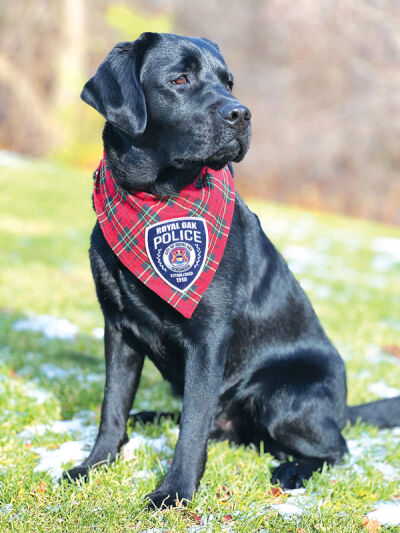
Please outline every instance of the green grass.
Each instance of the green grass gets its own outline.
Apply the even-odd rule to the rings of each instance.
[[[0,170],[0,458],[0,531],[111,531],[139,531],[157,527],[171,532],[184,531],[196,525],[197,516],[213,517],[209,531],[222,531],[229,526],[234,531],[297,532],[299,527],[305,531],[362,532],[361,519],[379,501],[400,497],[398,480],[385,478],[372,464],[372,459],[384,451],[383,461],[392,465],[400,474],[400,451],[395,434],[360,425],[344,430],[347,439],[378,439],[356,462],[347,461],[334,469],[313,475],[300,502],[310,507],[301,517],[286,519],[270,505],[292,501],[288,494],[272,495],[269,478],[274,462],[268,454],[259,454],[254,449],[210,443],[207,467],[198,492],[187,509],[148,513],[143,510],[144,496],[154,488],[168,467],[177,434],[172,421],[134,429],[147,437],[167,436],[168,447],[157,453],[150,447],[139,448],[130,460],[122,458],[105,471],[93,472],[88,484],[71,486],[53,483],[48,472],[33,472],[39,460],[35,448],[57,449],[62,443],[79,438],[79,434],[47,432],[28,442],[18,434],[27,427],[72,417],[82,411],[93,411],[97,423],[102,399],[104,367],[102,342],[93,338],[92,329],[102,326],[102,316],[96,300],[87,254],[90,231],[95,219],[90,200],[92,180],[88,174],[42,162],[27,162],[19,168]],[[384,237],[400,239],[400,229],[333,216],[306,213],[300,210],[254,201],[249,203],[259,215],[266,232],[282,252],[286,253],[311,299],[328,333],[345,357],[348,370],[350,404],[377,398],[368,389],[368,384],[382,380],[394,388],[400,383],[400,365],[394,356],[380,356],[383,346],[400,344],[400,266],[393,263],[380,272],[373,268],[380,255],[376,250],[376,239]],[[80,333],[74,341],[49,340],[40,333],[13,331],[15,321],[30,314],[48,314],[67,319],[79,326]],[[151,365],[147,363],[134,407],[177,410],[179,404]],[[43,369],[50,364],[66,372],[49,380]],[[48,393],[39,404],[29,393],[35,387]],[[396,527],[383,527],[382,531],[400,531]],[[295,259],[304,253],[302,263]],[[147,471],[145,478],[137,474]]]

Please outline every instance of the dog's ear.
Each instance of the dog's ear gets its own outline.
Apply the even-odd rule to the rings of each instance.
[[[100,113],[106,120],[115,125],[132,137],[140,136],[145,131],[147,120],[146,102],[140,80],[140,73],[145,53],[155,38],[156,34],[144,33],[136,41],[130,42],[121,42],[114,47],[99,67],[96,73],[85,85],[81,94],[81,98]]]

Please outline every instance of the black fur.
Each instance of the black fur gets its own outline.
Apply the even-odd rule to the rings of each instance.
[[[332,465],[340,461],[347,448],[341,431],[347,420],[355,421],[358,417],[382,426],[400,424],[400,398],[352,408],[346,406],[346,381],[344,363],[324,332],[307,297],[288,269],[286,263],[262,231],[258,219],[237,194],[235,211],[224,255],[213,280],[190,320],[186,319],[139,281],[114,255],[97,223],[91,236],[90,259],[98,297],[105,319],[106,384],[99,433],[93,450],[84,463],[65,474],[72,479],[86,476],[89,468],[114,460],[127,439],[126,424],[139,382],[145,355],[150,358],[176,393],[183,395],[180,433],[171,467],[159,487],[149,496],[150,506],[173,505],[176,498],[191,500],[205,468],[208,438],[227,439],[236,443],[264,443],[265,450],[286,461],[274,472],[273,479],[284,487],[298,487],[325,463]],[[146,190],[160,196],[175,193],[193,180],[204,165],[217,169],[232,161],[240,161],[247,151],[250,138],[250,113],[230,92],[232,78],[216,45],[210,41],[163,34],[143,34],[136,42],[117,44],[84,88],[82,98],[105,116],[104,144],[114,177],[128,191]],[[143,413],[143,420],[153,421],[156,413]],[[182,75],[187,76],[181,85],[172,82]]]

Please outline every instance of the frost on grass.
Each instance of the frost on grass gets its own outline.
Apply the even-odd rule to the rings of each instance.
[[[363,433],[359,439],[351,439],[347,440],[347,444],[349,452],[343,464],[343,468],[350,468],[359,475],[365,475],[365,470],[361,462],[367,461],[368,465],[381,472],[385,479],[391,480],[400,478],[400,470],[385,461],[389,453],[389,448],[390,444],[397,441],[396,435],[399,428],[393,430],[381,430],[376,437],[371,437],[368,433]]]
[[[36,315],[16,321],[13,325],[13,329],[16,331],[31,331],[40,332],[48,338],[54,339],[71,340],[75,338],[79,331],[78,327],[66,319],[57,318],[50,315]]]

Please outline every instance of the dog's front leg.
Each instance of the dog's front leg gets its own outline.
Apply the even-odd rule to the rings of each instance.
[[[179,500],[191,500],[204,471],[207,455],[207,445],[211,424],[215,414],[223,376],[226,348],[225,342],[217,342],[211,342],[205,347],[191,351],[186,360],[184,394],[179,436],[176,446],[173,461],[170,468],[159,487],[148,496],[149,500],[148,508],[176,505]]]
[[[63,478],[74,479],[87,476],[89,469],[105,463],[114,461],[121,447],[128,439],[126,431],[127,420],[140,379],[144,359],[143,355],[138,353],[129,346],[126,338],[127,332],[109,324],[106,319],[105,335],[104,339],[106,362],[106,379],[99,431],[95,444],[88,458],[80,465],[63,474]]]

